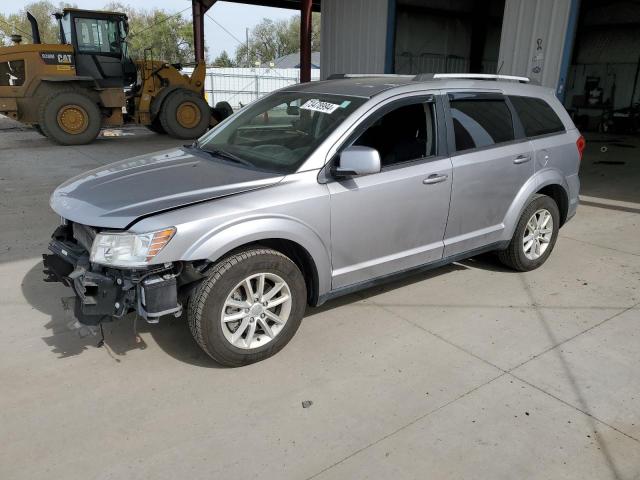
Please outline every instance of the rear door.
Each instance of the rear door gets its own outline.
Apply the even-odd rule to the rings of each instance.
[[[552,108],[544,99],[540,98],[521,96],[509,96],[509,99],[518,115],[522,124],[525,134],[531,143],[535,154],[534,167],[537,171],[548,167],[560,169],[564,174],[577,173],[576,150],[575,143],[569,140],[563,135],[566,131],[565,126]]]
[[[497,92],[460,91],[447,93],[449,147],[452,152],[453,180],[450,211],[445,236],[445,257],[480,248],[501,240],[505,228],[504,221],[507,211],[523,185],[532,178],[534,172],[533,151],[531,144],[524,136],[518,118],[513,114],[512,107],[505,96]]]

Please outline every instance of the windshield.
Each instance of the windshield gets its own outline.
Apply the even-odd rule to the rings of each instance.
[[[226,159],[231,160],[259,169],[283,174],[294,173],[328,135],[352,112],[366,100],[360,98],[334,95],[316,94],[305,94],[298,92],[278,92],[260,100],[242,110],[228,119],[219,128],[215,128],[200,140],[199,148]]]

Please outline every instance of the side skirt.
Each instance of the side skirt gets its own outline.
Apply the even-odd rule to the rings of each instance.
[[[375,286],[388,283],[412,275],[435,269],[455,262],[473,257],[491,251],[502,250],[508,247],[510,240],[491,243],[488,245],[454,255],[432,262],[424,264],[397,272],[385,275],[369,280],[338,288],[320,296],[315,306],[319,306],[332,299]]]

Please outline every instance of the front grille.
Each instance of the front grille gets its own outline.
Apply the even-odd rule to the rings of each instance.
[[[94,228],[84,225],[76,223],[73,223],[72,228],[73,232],[73,236],[76,241],[89,252],[91,251],[91,248],[97,232]]]

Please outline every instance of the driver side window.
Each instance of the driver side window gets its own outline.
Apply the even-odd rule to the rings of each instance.
[[[426,102],[421,102],[400,106],[384,114],[376,120],[359,136],[353,145],[364,146],[376,149],[380,155],[382,167],[388,166],[435,155],[436,150],[435,139],[435,119],[433,102]]]

